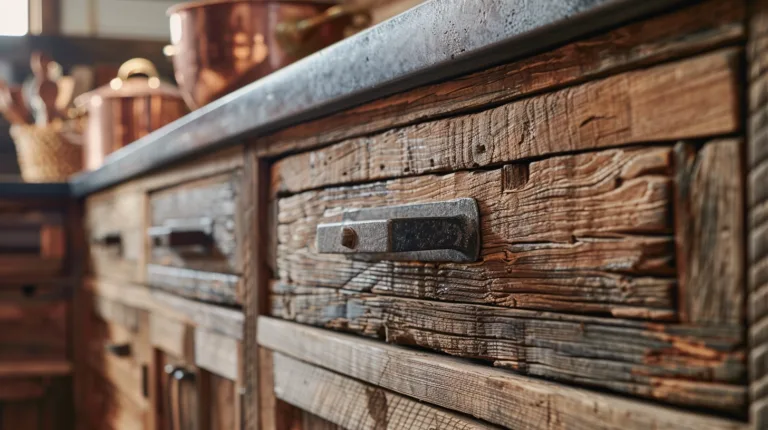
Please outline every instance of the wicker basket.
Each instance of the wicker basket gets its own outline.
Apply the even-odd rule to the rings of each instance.
[[[32,125],[13,125],[10,130],[16,148],[18,161],[22,176],[25,182],[60,182],[65,181],[73,174],[78,172],[82,169],[83,155],[82,145],[78,142],[73,142],[73,135],[68,135],[61,122],[56,122],[43,127]]]

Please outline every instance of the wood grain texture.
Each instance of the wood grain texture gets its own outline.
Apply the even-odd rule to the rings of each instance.
[[[756,428],[768,428],[768,0],[750,1],[749,34],[747,51],[748,77],[748,112],[746,177],[747,201],[747,274],[750,357],[751,421]]]
[[[238,377],[239,356],[239,348],[237,340],[201,328],[197,328],[194,333],[195,341],[195,365],[199,368],[201,368],[232,381],[236,381]]]
[[[162,314],[155,312],[150,314],[150,342],[152,346],[177,357],[193,362],[194,360],[194,329],[187,324],[181,321],[163,316]]]
[[[746,405],[744,352],[740,348],[742,330],[716,327],[701,328],[679,325],[669,325],[494,307],[378,296],[334,289],[292,287],[283,285],[275,287],[273,315],[303,323],[353,332],[403,345],[411,345],[483,361],[521,373],[586,386],[598,387],[626,394],[654,399],[678,405],[716,409],[738,415]]]
[[[142,282],[144,278],[143,265],[145,258],[145,251],[144,247],[146,199],[142,193],[132,190],[124,192],[116,190],[108,190],[89,197],[85,203],[84,233],[88,245],[89,268],[90,272],[102,277],[133,282]],[[113,245],[105,245],[96,242],[107,235],[119,235],[121,243]]]
[[[119,303],[153,313],[157,312],[162,315],[190,325],[194,327],[201,327],[239,340],[243,340],[243,332],[244,316],[241,310],[233,309],[195,301],[157,290],[153,290],[144,286],[121,283],[115,283],[105,279],[96,279],[90,278],[85,281],[84,289],[97,295]]]
[[[259,364],[260,368],[258,381],[259,397],[259,428],[266,430],[315,430],[314,424],[318,424],[318,420],[323,419],[277,398],[275,394],[274,355],[273,351],[259,346]],[[320,424],[326,425],[327,423],[320,422]]]
[[[147,268],[147,281],[150,285],[168,290],[181,295],[201,300],[230,304],[242,304],[240,281],[239,277],[232,275],[242,273],[242,265],[238,239],[243,237],[240,233],[240,213],[237,209],[242,181],[242,171],[236,171],[201,179],[152,193],[149,198],[150,214],[150,224],[154,227],[163,227],[166,222],[182,221],[191,222],[207,219],[212,222],[211,247],[192,246],[177,248],[150,245],[150,263]]]
[[[698,152],[692,145],[681,143],[676,146],[675,217],[676,231],[680,321],[703,326],[728,326],[741,327],[744,321],[744,304],[745,294],[743,270],[744,266],[743,219],[743,175],[741,170],[743,141],[739,139],[727,139],[707,142]]]
[[[430,175],[306,192],[278,200],[277,278],[294,285],[330,287],[427,299],[494,304],[507,307],[566,311],[645,319],[667,320],[674,317],[674,248],[671,219],[672,154],[670,148],[613,149],[595,153],[555,157],[527,164],[528,178],[526,183],[513,189],[505,188],[509,169],[503,168],[441,175]],[[443,201],[461,197],[475,197],[480,208],[482,243],[480,260],[472,264],[360,261],[340,255],[318,254],[315,247],[315,230],[319,223],[340,221],[341,211],[357,208]]]
[[[565,428],[633,430],[654,428],[703,430],[708,429],[737,429],[746,428],[743,423],[701,415],[591,391],[552,383],[450,357],[390,345],[380,342],[314,328],[262,316],[259,322],[259,344],[300,360],[400,394],[510,428],[543,429],[551,430]]]
[[[234,407],[236,394],[235,389],[235,383],[231,380],[220,377],[214,374],[207,374],[208,379],[210,406],[209,418],[210,422],[206,428],[208,430],[240,430],[235,425],[235,420],[236,416]]]
[[[364,135],[396,127],[473,110],[491,105],[504,103],[532,94],[582,82],[626,70],[692,54],[743,40],[744,34],[744,3],[739,1],[716,0],[705,2],[661,16],[629,24],[623,27],[563,46],[535,56],[448,81],[422,87],[278,132],[257,141],[260,154],[266,156],[301,150],[351,137]]]
[[[730,133],[740,129],[738,102],[739,50],[729,49],[691,59],[627,73],[515,102],[473,114],[434,121],[392,130],[382,134],[342,142],[331,147],[289,157],[277,163],[273,176],[274,193],[289,193],[330,185],[475,168],[553,154],[602,148],[652,141],[662,141]]]
[[[274,353],[275,392],[278,398],[338,425],[342,428],[365,430],[408,429],[419,430],[428,430],[437,428],[462,430],[479,429],[488,430],[498,428],[391,392],[302,362],[281,353]]]

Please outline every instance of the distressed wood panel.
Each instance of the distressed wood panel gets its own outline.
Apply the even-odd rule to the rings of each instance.
[[[255,428],[267,430],[294,429],[305,429],[306,420],[312,421],[314,417],[308,417],[309,412],[303,411],[277,398],[274,391],[274,355],[271,350],[258,346],[258,377],[254,382],[258,382],[258,408],[258,421],[250,422],[251,428]],[[261,321],[261,316],[255,316]],[[255,343],[260,344],[260,340]]]
[[[44,396],[47,387],[42,378],[32,377],[27,378],[19,377],[7,378],[0,381],[0,402],[38,399]]]
[[[150,285],[197,299],[232,304],[242,303],[242,299],[238,294],[241,290],[239,277],[232,275],[242,273],[242,265],[239,244],[243,237],[239,235],[240,213],[237,209],[242,179],[242,170],[202,179],[153,193],[150,197],[150,222],[153,227],[162,227],[167,221],[198,221],[205,218],[212,222],[212,243],[210,247],[192,246],[173,248],[151,245],[150,264],[147,269],[147,281]]]
[[[417,430],[446,429],[464,430],[477,429],[489,430],[498,428],[391,392],[302,362],[280,353],[274,353],[274,362],[275,392],[278,398],[345,428],[363,430],[410,429]]]
[[[712,325],[742,327],[744,320],[744,302],[745,294],[743,270],[744,265],[743,220],[743,176],[741,166],[742,141],[735,139],[709,141],[698,151],[692,145],[683,143],[676,146],[676,205],[675,210],[680,320],[684,322],[704,326]]]
[[[142,282],[144,278],[143,267],[145,260],[145,222],[146,200],[144,194],[136,191],[119,192],[113,189],[87,197],[85,204],[85,236],[89,244],[88,252],[89,262],[89,268],[91,272],[101,277],[134,282]],[[108,235],[119,235],[120,244],[108,245],[97,242]]]
[[[172,355],[186,360],[191,362],[194,361],[194,329],[183,322],[170,318],[165,317],[156,312],[150,315],[150,341],[152,346]]]
[[[665,141],[730,133],[740,129],[738,81],[740,50],[728,49],[703,56],[646,70],[638,70],[500,106],[482,112],[395,129],[379,135],[351,140],[319,150],[289,157],[277,163],[273,176],[274,193],[288,193],[335,184],[358,182],[488,166],[539,156],[654,141]]]
[[[236,381],[238,377],[239,353],[238,340],[199,328],[195,329],[195,366],[201,368],[232,381]]]
[[[751,420],[756,429],[768,427],[768,1],[757,0],[750,3],[749,29],[750,29],[747,53],[748,67],[748,103],[749,109],[747,135],[746,187],[747,191],[747,269],[750,357]]]
[[[239,428],[236,425],[236,413],[235,408],[236,398],[236,392],[235,383],[231,380],[220,377],[214,374],[207,374],[208,379],[210,406],[210,422],[207,430],[234,430]]]
[[[525,374],[605,389],[680,405],[711,408],[739,415],[746,405],[744,350],[737,348],[741,343],[741,330],[716,327],[701,328],[681,325],[669,325],[475,305],[448,303],[370,295],[332,289],[281,286],[274,288],[272,315],[304,323],[353,332],[403,345],[413,345],[458,356],[481,360]]]
[[[258,140],[258,151],[265,156],[299,150],[355,136],[359,136],[409,124],[507,102],[528,95],[577,83],[626,70],[692,54],[743,40],[744,34],[744,1],[715,0],[705,2],[664,15],[640,21],[521,60],[448,81],[426,86],[388,97],[324,118],[284,130]]]
[[[508,179],[513,166],[485,171],[460,172],[441,176],[431,175],[306,192],[279,200],[277,262],[278,278],[296,285],[322,286],[430,299],[493,304],[510,307],[602,314],[620,317],[666,320],[674,317],[674,249],[671,220],[672,153],[669,148],[607,150],[602,152],[556,157],[526,164],[527,182],[510,187]],[[450,200],[458,197],[472,197],[477,200],[481,215],[482,247],[480,261],[471,264],[359,261],[341,255],[317,254],[315,246],[315,231],[318,223],[339,221],[342,210]]]
[[[261,316],[259,323],[259,344],[303,361],[415,399],[467,414],[492,423],[511,428],[542,429],[552,430],[569,428],[630,430],[651,428],[704,430],[709,429],[745,429],[743,423],[691,413],[592,391],[557,384],[453,358],[386,344],[381,342],[310,327]]]
[[[205,328],[206,330],[239,340],[243,340],[243,334],[244,316],[241,310],[226,308],[190,300],[160,291],[153,291],[152,296],[161,308],[171,309],[181,314],[189,320],[194,326]]]

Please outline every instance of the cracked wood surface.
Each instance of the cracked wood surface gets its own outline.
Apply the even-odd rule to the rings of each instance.
[[[676,203],[675,212],[678,277],[678,304],[681,322],[705,326],[726,326],[741,327],[744,322],[744,231],[742,150],[744,143],[742,139],[722,139],[708,142],[698,151],[693,145],[682,143],[675,146],[676,170]]]
[[[556,157],[527,164],[527,183],[508,189],[510,172],[508,167],[484,171],[462,172],[440,176],[432,175],[306,192],[279,200],[276,274],[279,279],[297,285],[333,287],[384,294],[441,300],[495,304],[500,306],[610,315],[632,318],[666,320],[674,318],[674,247],[671,220],[671,150],[667,148],[634,148]],[[468,264],[373,261],[357,261],[341,255],[317,254],[315,247],[315,230],[318,223],[338,221],[340,213],[346,209],[451,200],[460,197],[472,197],[477,200],[481,215],[482,247],[480,261]]]
[[[296,324],[262,316],[259,320],[259,344],[310,364],[422,401],[479,418],[488,422],[511,428],[540,429],[550,430],[572,428],[601,430],[679,429],[703,430],[708,429],[745,429],[746,425],[738,422],[696,414],[634,400],[548,382],[446,356],[404,348],[376,341]]]
[[[490,430],[499,428],[415,400],[302,362],[281,353],[274,353],[273,368],[275,383],[274,388],[276,396],[280,399],[338,425],[342,428],[362,430],[397,430],[402,429],[425,430],[439,429],[450,430]]]
[[[278,162],[273,171],[273,193],[292,193],[334,184],[350,183],[482,167],[547,155],[656,141],[666,141],[731,133],[739,130],[738,87],[740,49],[727,49],[698,57],[645,70],[634,71],[514,102],[480,112],[391,130],[382,134],[350,140],[311,152],[290,156]]]
[[[622,393],[654,399],[673,404],[714,409],[739,415],[746,404],[744,351],[740,348],[742,331],[734,328],[695,327],[512,309],[489,306],[436,302],[329,289],[297,287],[283,284],[274,284],[271,315],[303,323],[361,334],[401,345],[417,346],[458,356],[481,360],[523,374],[549,378],[558,381],[603,388]]]
[[[274,156],[290,151],[294,152],[341,140],[478,109],[507,102],[547,90],[555,89],[635,68],[643,67],[742,41],[745,35],[744,22],[744,1],[712,0],[649,19],[631,23],[623,27],[574,42],[531,57],[433,85],[428,85],[388,97],[323,118],[283,130],[257,140],[255,147],[261,156]]]

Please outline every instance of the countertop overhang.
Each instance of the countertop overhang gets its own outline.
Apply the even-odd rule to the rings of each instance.
[[[465,74],[536,53],[593,32],[600,31],[688,2],[684,0],[432,0],[301,60],[201,108],[110,155],[101,168],[74,176],[70,182],[73,196],[81,197],[136,177],[172,163],[241,142],[399,92]]]

